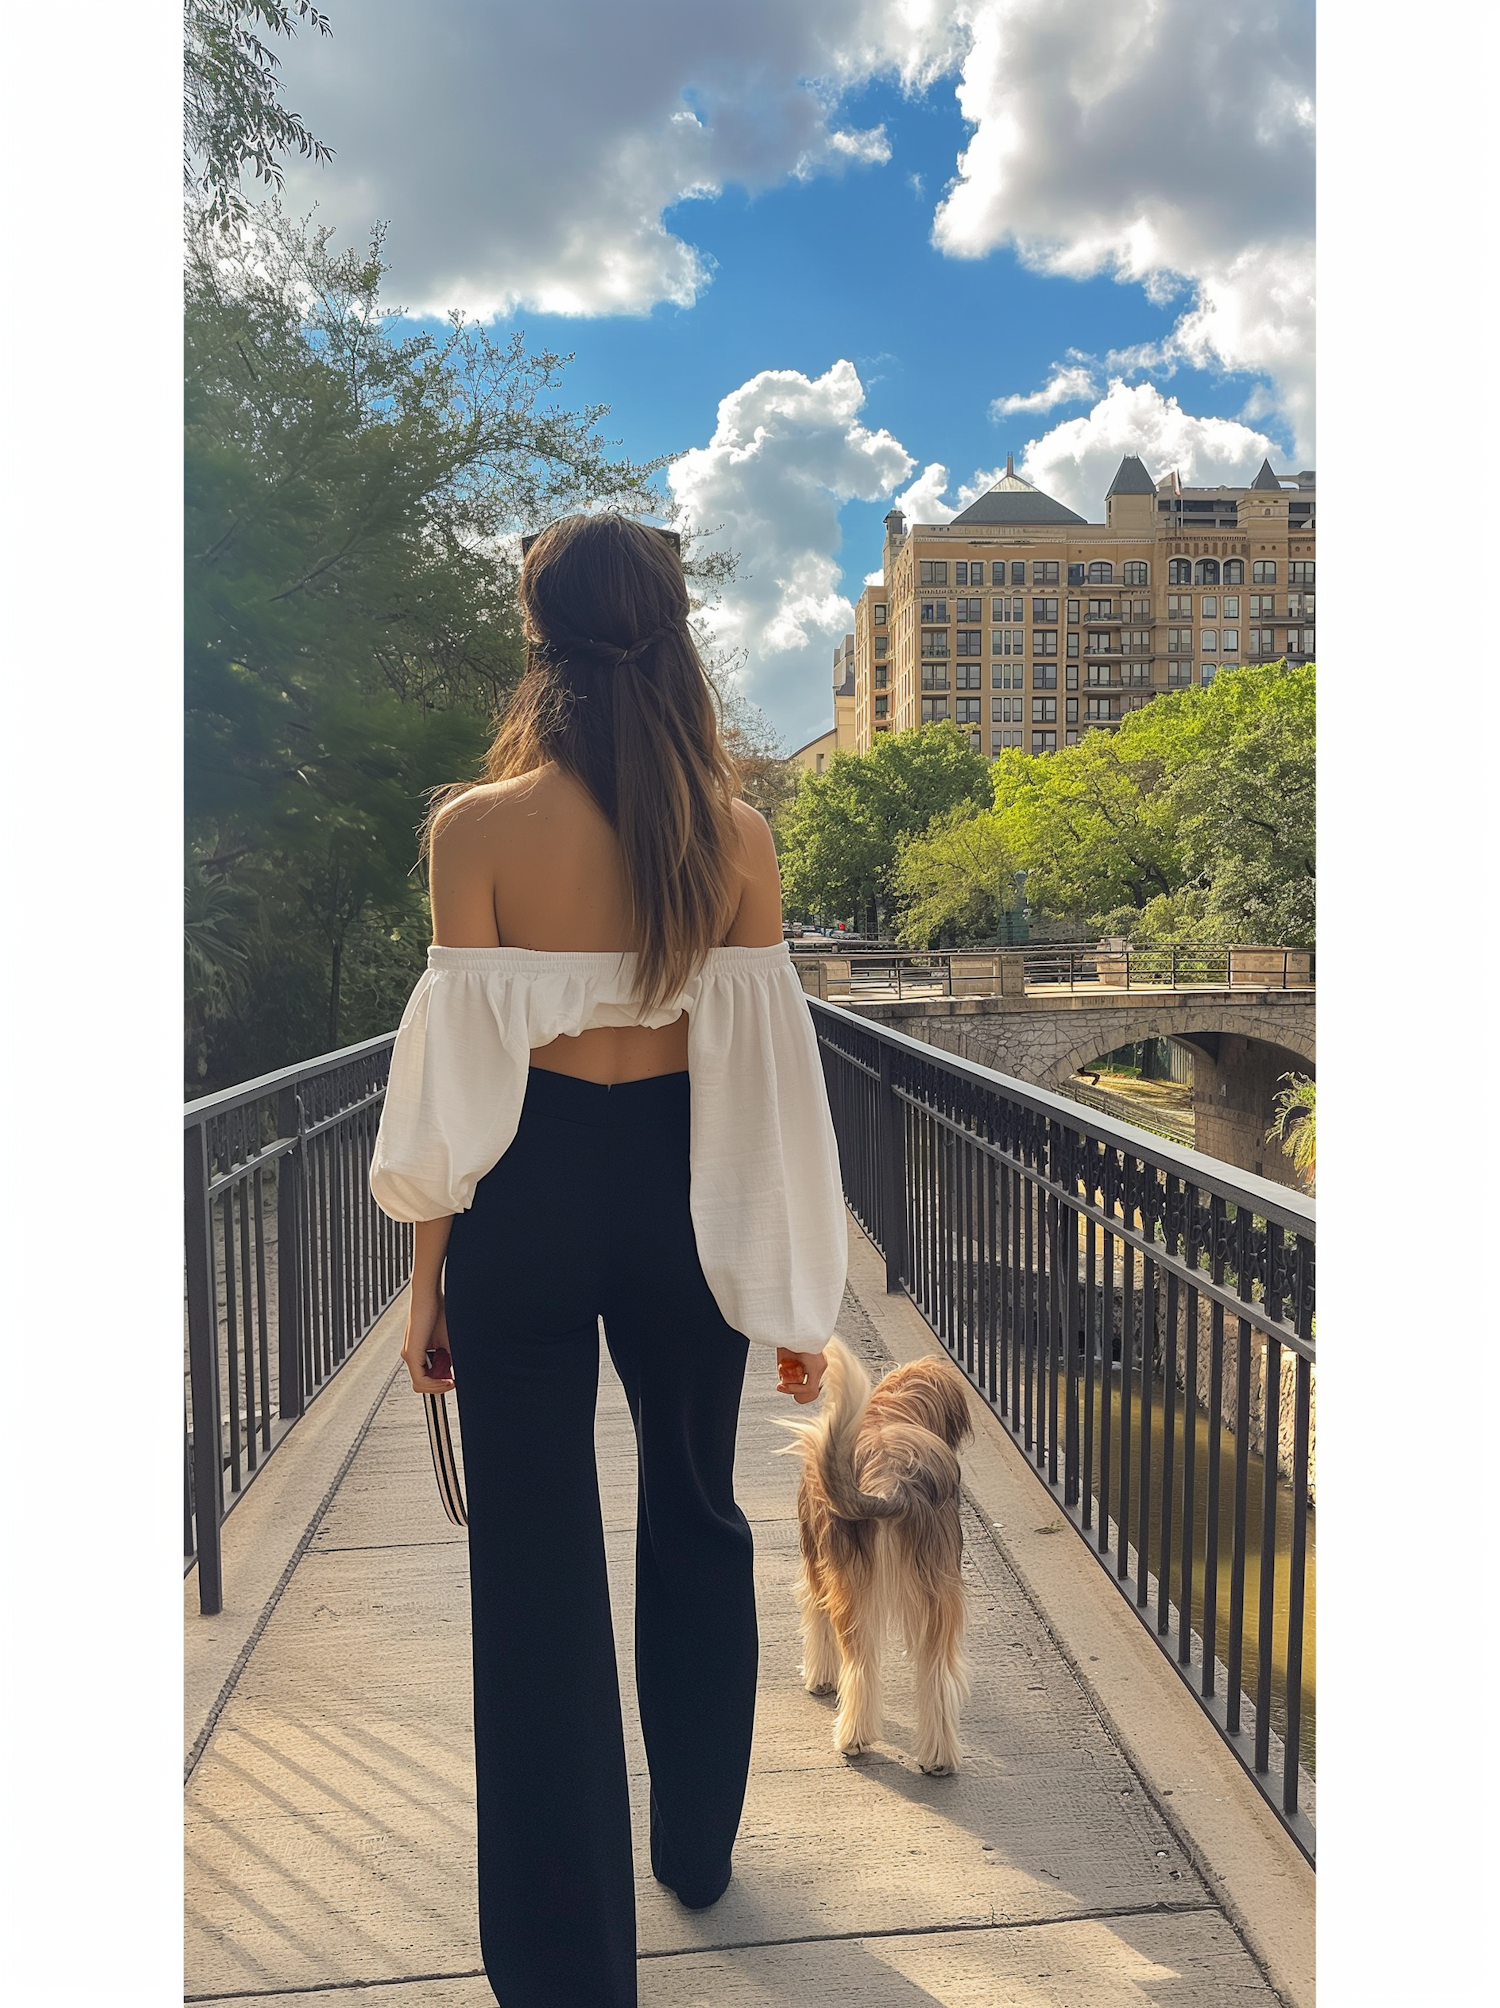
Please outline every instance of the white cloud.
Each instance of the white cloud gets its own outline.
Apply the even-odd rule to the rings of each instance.
[[[1184,485],[1230,485],[1248,483],[1266,457],[1279,466],[1280,453],[1265,434],[1232,419],[1193,416],[1150,383],[1131,385],[1116,379],[1088,414],[1061,423],[1027,444],[1020,468],[1023,478],[1092,521],[1102,521],[1104,495],[1125,454],[1138,454],[1156,480],[1177,469]]]
[[[363,0],[336,12],[332,39],[303,34],[284,51],[284,98],[336,152],[330,167],[291,166],[288,199],[321,208],[346,226],[387,219],[394,290],[412,311],[443,312],[456,305],[482,317],[522,308],[577,315],[645,312],[660,301],[689,306],[711,275],[706,259],[662,220],[673,205],[738,184],[754,189],[887,159],[890,145],[883,130],[845,130],[838,116],[843,85],[893,63],[917,80],[946,57],[954,25],[945,17],[925,30],[903,29],[898,53],[883,26],[895,0],[758,0],[754,7],[703,6],[700,0],[653,0],[648,13],[605,0],[552,0],[540,7],[495,6],[494,0],[428,0],[417,17],[406,0]]]
[[[1092,371],[1084,365],[1054,366],[1054,373],[1044,386],[1032,393],[1010,395],[993,400],[990,408],[991,416],[996,418],[1023,412],[1040,412],[1055,408],[1058,404],[1079,401],[1095,393],[1097,386]]]
[[[962,505],[947,502],[944,498],[950,479],[949,469],[940,461],[924,466],[916,479],[894,499],[893,506],[901,510],[909,523],[920,522],[934,524],[948,522]]]
[[[1312,452],[1312,10],[1300,0],[1217,0],[1210,14],[1162,0],[978,0],[966,13],[973,32],[958,88],[959,105],[976,128],[935,218],[934,241],[953,256],[980,257],[1007,245],[1038,270],[1079,278],[1106,271],[1141,284],[1159,301],[1187,288],[1192,299],[1157,360],[1269,373],[1304,454]]]
[[[638,11],[597,0],[552,0],[543,8],[494,7],[493,0],[428,0],[416,34],[407,0],[364,0],[337,15],[333,40],[303,35],[285,52],[285,97],[337,151],[330,169],[293,168],[290,195],[346,224],[388,218],[395,292],[416,311],[462,306],[481,316],[522,307],[579,315],[648,311],[658,301],[689,305],[712,276],[708,260],[662,220],[674,206],[734,184],[756,188],[887,159],[887,134],[840,124],[841,96],[876,75],[896,75],[912,90],[952,77],[972,134],[934,216],[934,242],[952,257],[979,258],[1007,245],[1040,270],[1077,277],[1108,271],[1184,308],[1160,359],[1269,374],[1304,455],[1312,452],[1312,10],[1305,0],[1216,0],[1211,10],[1176,0],[758,0],[754,8],[653,0],[647,33]]]
[[[912,469],[912,457],[886,430],[872,431],[858,421],[865,392],[853,364],[842,359],[815,380],[794,370],[764,370],[722,399],[712,440],[671,463],[670,490],[689,524],[710,534],[710,543],[737,552],[740,572],[713,619],[715,638],[728,648],[745,650],[744,690],[788,732],[805,739],[827,726],[833,649],[852,624],[852,604],[841,590],[839,508],[852,498],[870,501],[889,495]]]

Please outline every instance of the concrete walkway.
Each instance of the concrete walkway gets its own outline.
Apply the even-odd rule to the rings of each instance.
[[[993,1520],[1047,1521],[1048,1502],[1023,1469],[996,1474],[1011,1449],[992,1424],[969,1462],[965,1533],[975,1691],[963,1721],[967,1763],[956,1778],[925,1778],[910,1760],[911,1694],[895,1665],[885,1746],[853,1765],[831,1747],[832,1704],[802,1691],[793,1595],[795,1468],[773,1419],[792,1410],[754,1353],[740,1434],[739,1496],[755,1532],[762,1652],[754,1762],[731,1889],[711,1912],[687,1914],[648,1875],[644,1833],[645,1773],[629,1671],[635,1453],[623,1397],[605,1359],[597,1433],[637,1826],[642,2008],[917,2008],[917,2004],[1199,2008],[1310,1999],[1311,1881],[1225,1756],[1195,1742],[1194,1710],[1123,1608],[1120,1652],[1070,1650]],[[393,1364],[399,1304],[323,1396],[225,1525],[228,1607],[222,1620],[188,1619],[187,1999],[232,2002],[273,1999],[292,2008],[494,2008],[477,1954],[465,1544],[438,1506],[419,1408]],[[923,1348],[926,1333],[909,1304],[877,1294],[878,1264],[858,1231],[842,1333],[878,1369]],[[1125,1658],[1146,1712],[1134,1763],[1080,1665]],[[1109,1631],[1117,1595],[1067,1530],[1032,1549],[1078,1548],[1083,1570],[1067,1597],[1105,1600],[1078,1621]],[[1187,1758],[1196,1764],[1207,1842],[1188,1829],[1193,1794],[1150,1773]],[[1260,1849],[1239,1904],[1214,1864],[1245,1849]]]

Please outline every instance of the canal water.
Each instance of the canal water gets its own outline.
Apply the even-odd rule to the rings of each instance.
[[[1279,1736],[1285,1736],[1288,1600],[1291,1560],[1293,1501],[1291,1486],[1278,1477],[1273,1583],[1271,1728]],[[1264,1459],[1249,1451],[1242,1687],[1253,1698],[1257,1675]],[[1226,1426],[1220,1433],[1219,1507],[1215,1654],[1221,1663],[1227,1661],[1234,1522],[1235,1463],[1243,1447]],[[1316,1514],[1309,1505],[1306,1526],[1305,1595],[1299,1758],[1311,1775],[1316,1773]],[[1210,1420],[1200,1404],[1195,1404],[1192,1627],[1201,1634],[1205,1575]],[[1151,1574],[1159,1576],[1162,1532],[1159,1482],[1166,1431],[1165,1402],[1158,1388],[1153,1400],[1152,1455],[1153,1463],[1147,1561]],[[1179,1583],[1183,1519],[1182,1482],[1185,1453],[1184,1397],[1180,1389],[1175,1401],[1174,1487],[1171,1508],[1170,1591],[1174,1604]],[[1141,1413],[1140,1377],[1131,1375],[1132,1450],[1126,1540],[1133,1546],[1138,1529]],[[1123,1369],[1116,1365],[1110,1374],[1111,1435],[1110,1518],[1118,1520]],[[1095,1382],[1093,1423],[1095,1508],[1090,1540],[1098,1544],[1098,1466],[1104,1390]],[[1079,1383],[1080,1432],[1083,1426],[1083,1386]],[[1170,1638],[1175,1653],[1177,1629],[1174,1611]],[[1111,1569],[1119,1531],[1112,1527]],[[1059,1414],[1063,1410],[1064,1390],[1059,1380]],[[1216,1686],[1223,1692],[1222,1664]]]

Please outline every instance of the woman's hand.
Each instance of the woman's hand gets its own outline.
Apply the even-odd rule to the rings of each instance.
[[[435,1377],[428,1372],[425,1356],[428,1351],[439,1348],[450,1352],[443,1295],[439,1292],[418,1302],[414,1293],[410,1307],[401,1355],[408,1368],[413,1390],[424,1393],[450,1392],[455,1384],[451,1375]]]
[[[806,1405],[817,1398],[827,1362],[825,1352],[799,1353],[778,1346],[776,1350],[778,1370],[778,1391],[790,1393],[798,1405]]]

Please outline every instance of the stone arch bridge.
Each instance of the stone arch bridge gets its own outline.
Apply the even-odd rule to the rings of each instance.
[[[1121,1046],[1156,1037],[1173,1039],[1193,1053],[1195,1148],[1206,1154],[1289,1185],[1297,1182],[1289,1162],[1265,1140],[1280,1079],[1288,1072],[1316,1073],[1315,990],[1309,982],[1291,988],[1201,985],[1126,989],[1089,984],[1073,988],[1008,981],[1009,969],[974,987],[982,994],[903,997],[871,996],[838,981],[838,960],[831,958],[817,979],[799,954],[805,987],[912,1036],[1032,1085],[1063,1093],[1078,1070]],[[953,957],[955,986],[959,958]]]

